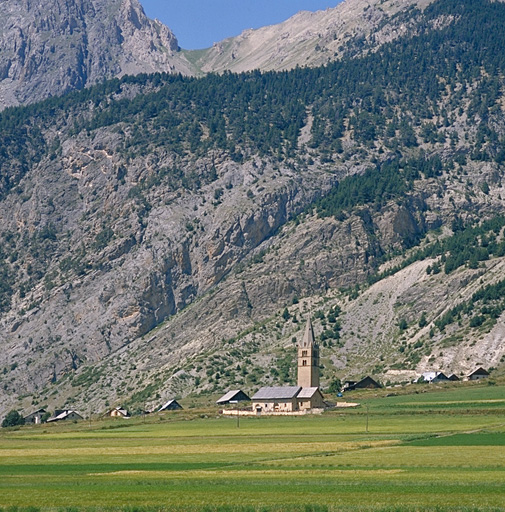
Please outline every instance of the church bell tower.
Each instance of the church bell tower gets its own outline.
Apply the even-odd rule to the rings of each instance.
[[[298,385],[305,388],[312,387],[319,387],[320,383],[320,373],[319,350],[319,346],[316,344],[312,324],[309,316],[306,326],[304,336],[298,347],[298,377],[297,381]]]

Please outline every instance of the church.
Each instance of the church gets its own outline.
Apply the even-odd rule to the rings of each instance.
[[[312,325],[309,317],[303,338],[298,346],[297,386],[271,387],[263,387],[251,398],[253,411],[259,414],[263,412],[292,412],[305,411],[324,408],[325,404],[319,387],[320,383],[320,372],[319,347],[315,341]]]

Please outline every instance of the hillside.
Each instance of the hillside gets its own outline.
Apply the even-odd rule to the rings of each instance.
[[[138,0],[70,0],[25,1],[0,1],[0,110],[6,107],[35,102],[53,95],[60,95],[70,90],[83,88],[106,79],[125,75],[159,71],[188,73],[192,72],[192,67],[180,54],[177,40],[170,30],[161,23],[147,18]]]
[[[0,246],[0,359],[2,408],[71,405],[99,410],[120,401],[140,409],[169,396],[222,390],[232,385],[253,389],[261,383],[282,383],[290,380],[290,354],[308,313],[312,312],[323,347],[323,381],[371,372],[385,381],[405,380],[432,366],[464,374],[478,365],[499,367],[503,362],[503,310],[501,271],[504,265],[503,172],[505,132],[503,88],[505,7],[502,3],[441,0],[410,12],[413,29],[372,51],[323,66],[279,72],[210,75],[201,79],[165,74],[125,77],[23,108],[8,109],[1,113]]]

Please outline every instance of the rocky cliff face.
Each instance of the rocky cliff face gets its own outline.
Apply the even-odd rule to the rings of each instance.
[[[0,109],[14,105],[30,103],[74,89],[79,89],[105,79],[129,74],[148,73],[160,71],[190,73],[192,66],[180,55],[176,37],[161,23],[147,18],[138,0],[48,0],[23,0],[15,2],[5,1],[0,2]]]
[[[479,365],[498,365],[504,352],[496,337],[505,329],[502,317],[493,331],[467,335],[464,343],[449,346],[442,336],[427,345],[415,363],[404,361],[399,349],[407,332],[397,332],[400,318],[408,320],[412,347],[431,327],[415,328],[420,315],[427,311],[430,324],[459,301],[473,293],[478,278],[482,285],[496,281],[503,262],[494,259],[487,268],[467,269],[449,278],[427,275],[426,268],[433,260],[419,262],[355,295],[353,287],[364,283],[384,253],[402,248],[402,239],[451,223],[456,212],[492,217],[502,212],[505,194],[499,165],[479,162],[465,167],[465,182],[456,174],[419,182],[403,202],[391,201],[374,211],[365,206],[341,219],[307,216],[290,220],[344,176],[362,172],[379,154],[362,150],[360,158],[350,157],[354,149],[333,164],[316,161],[283,162],[255,157],[241,164],[218,152],[198,159],[177,160],[184,174],[204,176],[211,166],[216,174],[196,188],[175,188],[166,180],[137,189],[157,176],[159,170],[173,165],[174,155],[163,150],[126,160],[121,148],[125,137],[119,130],[101,129],[91,134],[65,135],[59,158],[47,157],[20,181],[16,194],[9,194],[0,204],[3,247],[9,247],[9,262],[18,272],[10,309],[2,314],[0,331],[3,407],[13,407],[16,395],[29,396],[22,404],[49,404],[52,408],[64,402],[101,411],[112,400],[145,401],[155,407],[157,392],[161,398],[193,391],[217,391],[228,386],[255,386],[251,376],[264,382],[278,383],[275,373],[264,375],[264,365],[277,371],[278,362],[303,330],[303,320],[310,311],[327,311],[337,304],[342,310],[340,344],[323,349],[327,377],[367,371],[395,380],[407,379],[433,364],[433,354],[441,368],[464,372],[471,370],[477,353]],[[279,314],[286,304],[292,304],[288,322]],[[247,375],[236,369],[247,359]],[[318,335],[327,327],[315,321]],[[481,184],[491,184],[485,193]]]
[[[3,331],[0,344],[5,348],[0,360],[0,368],[18,363],[22,377],[15,381],[16,392],[39,389],[86,364],[94,364],[121,350],[194,301],[222,280],[238,262],[272,235],[295,214],[316,197],[322,188],[330,188],[335,179],[321,175],[321,170],[314,169],[302,179],[292,169],[260,161],[238,164],[218,157],[183,163],[186,172],[216,165],[216,180],[194,191],[170,191],[168,184],[161,184],[148,192],[141,202],[127,190],[149,177],[151,167],[163,167],[171,163],[171,157],[135,159],[123,175],[124,161],[117,153],[120,138],[105,131],[95,141],[83,135],[65,141],[59,163],[45,161],[23,180],[22,187],[28,194],[21,205],[13,195],[2,203],[1,216],[8,221],[3,233],[20,233],[19,228],[31,238],[36,238],[42,227],[51,225],[56,238],[64,237],[65,244],[52,247],[48,239],[42,241],[37,263],[18,236],[14,236],[23,254],[18,263],[46,276],[28,293],[16,294],[11,310],[2,319]],[[29,372],[24,370],[29,360]],[[144,200],[149,204],[147,214]]]
[[[413,203],[406,209],[393,201],[374,213],[372,221],[366,207],[342,220],[309,216],[298,222],[285,220],[316,192],[309,185],[322,178],[314,169],[304,183],[294,180],[290,169],[265,166],[261,174],[252,166],[223,165],[219,172],[218,188],[232,178],[235,184],[217,206],[202,206],[203,197],[212,202],[214,186],[207,188],[199,198],[184,195],[168,207],[161,204],[153,208],[143,242],[102,269],[48,293],[39,306],[28,312],[23,320],[3,320],[8,333],[3,342],[7,348],[0,366],[19,361],[19,367],[10,372],[19,391],[35,397],[36,403],[69,403],[102,411],[108,402],[146,403],[149,408],[172,396],[204,391],[215,392],[238,386],[252,391],[259,383],[280,384],[281,360],[293,353],[293,342],[302,336],[306,316],[316,314],[315,325],[317,337],[332,326],[316,315],[341,308],[339,340],[322,346],[324,384],[333,376],[360,376],[370,373],[385,381],[408,381],[433,368],[466,376],[478,365],[495,368],[502,363],[505,352],[500,339],[505,329],[505,313],[491,329],[476,331],[464,324],[448,333],[429,334],[436,320],[480,288],[501,280],[505,258],[495,258],[474,269],[466,267],[451,275],[430,275],[427,270],[437,259],[418,261],[369,287],[364,285],[376,252],[399,248],[401,238],[424,221],[428,230],[447,223],[455,216],[451,198],[465,193],[466,186],[447,176],[447,193],[440,195],[439,182],[423,183],[411,195],[423,198],[431,213]],[[503,210],[504,185],[496,183],[486,195],[476,186],[468,209],[492,217]],[[490,180],[497,169],[477,164],[468,175],[470,180]],[[277,182],[264,196],[253,183],[259,177]],[[255,191],[254,200],[243,202],[243,186]],[[202,222],[195,222],[193,215],[195,204]],[[398,328],[401,318],[408,322],[404,331]],[[384,264],[383,268],[397,264],[400,258]],[[289,319],[280,314],[288,304]],[[424,312],[427,325],[417,324]],[[412,224],[406,229],[406,211]],[[187,232],[188,222],[197,229]]]

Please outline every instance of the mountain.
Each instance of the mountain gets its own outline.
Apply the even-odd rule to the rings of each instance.
[[[300,12],[283,23],[254,30],[246,30],[241,35],[223,40],[206,50],[184,52],[188,58],[203,72],[221,72],[227,70],[235,72],[249,71],[254,69],[269,70],[284,70],[293,69],[298,66],[320,66],[341,58],[363,54],[416,30],[417,20],[412,15],[412,9],[424,9],[433,0],[408,0],[400,2],[396,0],[346,0],[336,7],[316,12]]]
[[[492,1],[438,0],[404,12],[407,31],[372,50],[352,53],[322,67],[297,68],[290,71],[211,74],[201,78],[164,73],[117,78],[58,98],[0,112],[0,326],[0,401],[2,410],[45,406],[103,410],[114,401],[139,409],[174,395],[217,392],[235,386],[253,389],[260,385],[290,382],[294,342],[302,336],[305,316],[312,314],[321,349],[323,381],[369,373],[384,381],[401,382],[432,368],[465,375],[479,365],[503,371],[505,230],[504,203],[505,126],[503,89],[505,5]],[[348,48],[366,47],[353,38]]]
[[[193,68],[180,53],[177,40],[170,30],[161,23],[147,18],[138,0],[21,0],[14,2],[0,1],[0,109],[10,106],[35,102],[53,95],[59,95],[74,89],[80,89],[108,78],[119,77],[127,74],[150,73],[157,71],[191,73]]]

